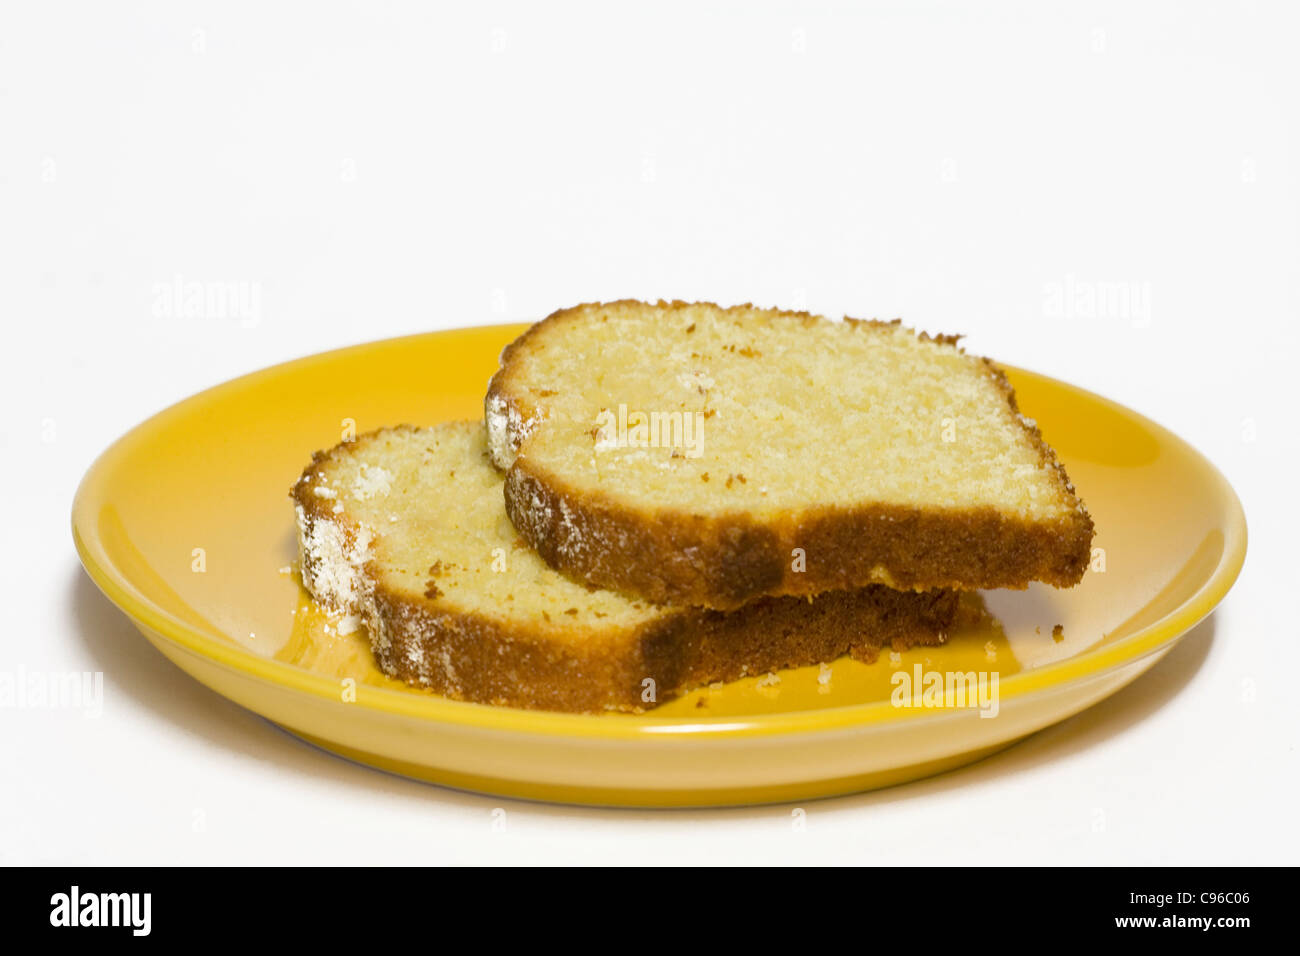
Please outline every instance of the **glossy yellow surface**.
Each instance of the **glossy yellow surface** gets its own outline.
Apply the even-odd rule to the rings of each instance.
[[[985,593],[988,615],[959,629],[943,648],[920,648],[867,665],[842,659],[825,676],[815,667],[781,673],[779,683],[750,679],[700,691],[643,715],[590,716],[496,708],[444,699],[385,678],[373,665],[361,634],[341,635],[303,593],[295,569],[295,531],[287,491],[315,449],[333,446],[350,430],[479,416],[483,391],[501,348],[523,328],[503,326],[413,336],[317,355],[249,375],[190,398],[138,426],[106,451],[84,478],[73,507],[73,537],[90,576],[164,654],[208,687],[329,750],[389,770],[465,789],[557,801],[650,806],[713,805],[807,799],[895,784],[968,763],[1099,701],[1147,670],[1228,592],[1245,558],[1246,530],[1240,503],[1224,479],[1202,456],[1163,428],[1101,397],[1032,373],[1008,369],[1023,406],[1060,454],[1097,523],[1093,569],[1076,589]],[[922,672],[985,672],[998,674],[998,715],[984,718],[975,707],[898,707],[892,700],[896,670],[912,675]]]

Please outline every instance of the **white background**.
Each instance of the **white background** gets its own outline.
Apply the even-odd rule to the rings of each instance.
[[[366,4],[6,4],[0,16],[0,319],[3,323],[3,669],[104,671],[104,714],[0,710],[0,862],[857,862],[862,863],[1297,862],[1296,661],[1297,276],[1300,271],[1300,75],[1296,4],[842,4],[463,4]],[[151,648],[80,572],[67,525],[73,490],[94,455],[135,422],[203,387],[290,357],[393,334],[528,318],[587,299],[657,296],[795,306],[967,333],[969,349],[1099,390],[1170,427],[1206,453],[1236,485],[1252,528],[1245,573],[1217,613],[1147,676],[1107,702],[977,766],[895,790],[808,804],[806,831],[791,828],[791,807],[701,812],[618,812],[542,806],[452,792],[362,769],[313,749],[192,682]],[[154,315],[155,285],[183,281],[248,283],[262,295],[256,322]],[[1061,315],[1054,289],[1131,289],[1131,307]],[[495,806],[507,808],[506,832],[490,827]]]

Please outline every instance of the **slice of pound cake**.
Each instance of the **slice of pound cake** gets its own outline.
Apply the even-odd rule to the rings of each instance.
[[[988,360],[966,355],[949,336],[932,337],[889,323],[707,304],[619,302],[579,306],[550,315],[505,349],[485,401],[491,455],[506,474],[506,509],[516,528],[550,566],[592,584],[631,592],[652,600],[732,609],[760,595],[805,595],[881,582],[897,589],[1025,587],[1034,580],[1067,587],[1079,582],[1089,558],[1094,525],[1064,471],[1033,422],[1020,414],[1007,377]]]
[[[873,586],[809,599],[767,598],[732,613],[692,608],[668,608],[574,582],[549,568],[519,537],[502,508],[503,477],[489,462],[485,431],[480,422],[459,422],[424,428],[405,426],[373,432],[317,455],[290,492],[297,510],[303,581],[318,602],[334,612],[358,616],[367,629],[374,656],[384,673],[451,697],[484,703],[569,711],[641,711],[704,684],[830,661],[846,654],[871,662],[883,645],[940,644],[958,608],[955,591],[904,592]]]

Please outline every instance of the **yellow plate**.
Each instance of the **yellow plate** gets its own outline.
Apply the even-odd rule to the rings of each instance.
[[[1008,369],[1026,414],[1035,417],[1062,458],[1098,524],[1093,570],[1071,591],[987,592],[987,605],[998,621],[966,627],[944,647],[918,649],[868,665],[838,660],[828,676],[813,667],[781,673],[779,682],[749,679],[695,693],[644,715],[587,716],[480,706],[409,689],[376,671],[360,634],[340,636],[307,600],[294,570],[295,535],[287,490],[314,450],[335,445],[348,430],[479,416],[485,384],[502,346],[523,328],[510,326],[442,332],[379,342],[296,360],[226,383],[167,409],[122,437],[87,472],[73,505],[73,531],[79,553],[92,579],[169,659],[215,691],[332,751],[376,767],[460,788],[554,801],[651,806],[711,805],[800,800],[896,784],[968,763],[1098,702],[1146,671],[1221,600],[1240,571],[1246,547],[1245,516],[1228,482],[1201,455],[1160,426],[1097,395],[1029,372]],[[988,674],[983,708],[922,693],[927,681],[953,673]]]

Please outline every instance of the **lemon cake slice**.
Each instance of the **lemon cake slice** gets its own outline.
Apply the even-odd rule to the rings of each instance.
[[[898,324],[706,304],[622,301],[561,310],[537,324],[505,349],[484,403],[491,455],[506,474],[506,509],[516,528],[550,566],[590,583],[655,600],[730,609],[761,595],[815,594],[879,582],[900,589],[1025,587],[1034,580],[1067,587],[1079,582],[1089,558],[1093,524],[1056,457],[1033,422],[1021,415],[1007,377],[992,362],[963,353],[955,337],[918,334]]]
[[[503,511],[503,476],[489,462],[482,422],[459,422],[424,428],[401,426],[364,435],[317,455],[291,490],[297,513],[302,580],[318,602],[333,612],[356,616],[365,627],[378,665],[389,675],[454,698],[484,703],[580,712],[641,711],[704,684],[828,661],[849,654],[869,662],[885,643],[897,648],[941,642],[957,610],[956,592],[903,593],[876,586],[809,599],[765,598],[736,613],[665,607],[576,583],[549,568],[520,538]]]

